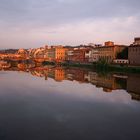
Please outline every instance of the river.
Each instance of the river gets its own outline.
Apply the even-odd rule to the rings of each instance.
[[[84,69],[55,67],[40,67],[29,69],[19,64],[18,68],[13,68],[0,71],[0,140],[103,140],[139,140],[140,120],[140,75],[138,74],[103,73],[99,73],[94,71]]]

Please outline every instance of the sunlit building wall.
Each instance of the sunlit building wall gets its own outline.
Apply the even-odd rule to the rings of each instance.
[[[98,55],[100,56],[98,56],[99,60],[102,59],[106,60],[107,62],[112,63],[114,59],[118,58],[117,57],[117,54],[123,51],[126,47],[126,46],[119,45],[116,45],[112,46],[105,46],[99,47],[97,48],[99,53]]]
[[[66,48],[65,48],[62,46],[56,46],[55,49],[55,57],[56,61],[61,62],[66,60]]]

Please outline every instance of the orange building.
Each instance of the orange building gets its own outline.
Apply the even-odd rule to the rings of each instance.
[[[105,46],[114,46],[114,42],[110,41],[106,42],[105,41]]]
[[[56,46],[55,49],[55,57],[56,61],[60,62],[65,61],[66,55],[66,48],[65,48],[62,46]]]
[[[20,57],[26,59],[28,57],[28,53],[27,50],[23,49],[19,49],[17,53]]]

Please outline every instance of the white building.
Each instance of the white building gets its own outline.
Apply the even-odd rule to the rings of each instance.
[[[95,48],[94,47],[91,51],[90,56],[91,54],[90,59],[89,61],[92,62],[97,62],[99,59],[99,51]]]

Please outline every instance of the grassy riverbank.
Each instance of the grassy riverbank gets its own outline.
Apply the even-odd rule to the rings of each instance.
[[[86,63],[88,64],[84,63],[85,64],[81,63],[60,63],[59,66],[70,67],[74,67],[85,68],[99,71],[112,72],[116,72],[131,73],[140,73],[140,67],[127,66],[123,65],[125,66],[121,65],[123,66],[119,65],[114,65],[103,63],[105,64],[99,63]],[[53,62],[43,62],[43,65],[55,65],[53,66],[57,65]]]
[[[103,66],[99,67],[97,65],[96,69],[97,67],[97,70],[101,70],[110,71],[117,72],[130,73],[140,73],[140,67],[135,67],[127,66],[113,65],[109,65],[106,67]]]

